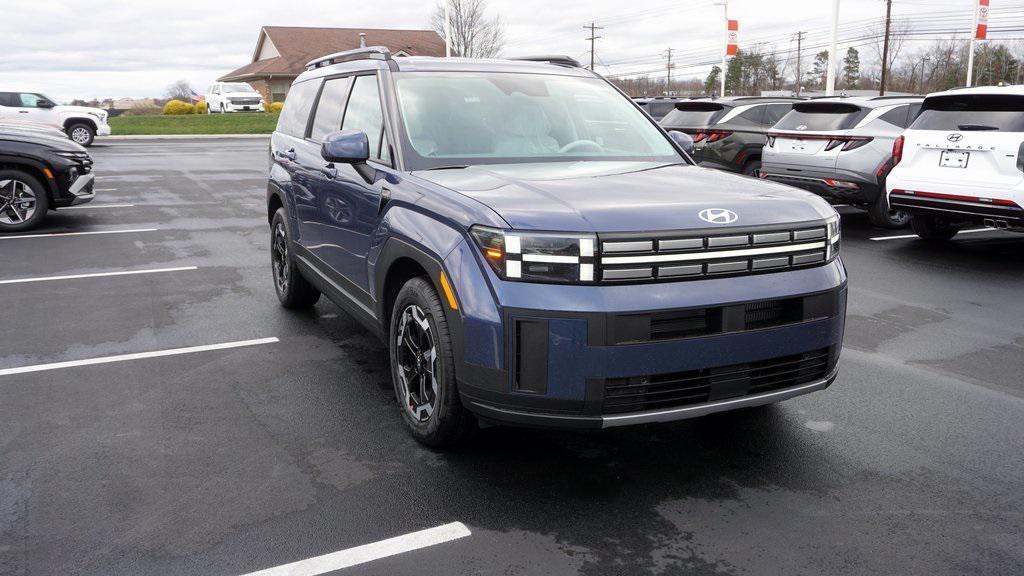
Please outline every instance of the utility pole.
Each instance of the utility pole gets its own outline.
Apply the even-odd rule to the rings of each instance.
[[[890,36],[892,0],[886,0],[886,8],[885,29],[883,45],[883,50],[881,66],[880,86],[879,95],[884,97],[887,77],[889,42]]]
[[[597,27],[593,21],[590,25],[583,26],[584,29],[589,29],[591,33],[589,38],[586,39],[590,41],[590,70],[593,71],[595,64],[595,41],[602,37],[594,35],[596,30],[601,30],[604,28],[599,26]]]
[[[829,57],[827,66],[826,81],[826,96],[833,96],[835,91],[837,64],[837,47],[840,0],[833,0],[833,18],[831,32],[831,41],[829,51]]]
[[[672,58],[673,48],[669,47],[666,52],[667,60],[667,64],[666,69],[667,73],[666,90],[666,96],[671,96],[671,80],[672,70],[674,66],[672,63]]]
[[[727,65],[727,55],[729,40],[729,33],[728,0],[724,0],[721,2],[716,2],[715,5],[722,5],[723,9],[724,21],[726,26],[725,31],[725,40],[723,44],[722,66],[721,68],[720,97],[724,98],[725,96]]]
[[[797,48],[795,93],[798,98],[801,93],[801,61],[802,39],[805,33],[806,32],[800,31],[797,34]]]

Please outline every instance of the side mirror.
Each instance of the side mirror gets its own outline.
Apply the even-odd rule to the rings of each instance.
[[[329,134],[324,138],[321,148],[321,156],[329,162],[334,162],[357,165],[365,163],[369,157],[369,144],[367,135],[359,130],[345,130]]]
[[[682,148],[687,154],[692,155],[694,152],[694,143],[693,139],[689,134],[679,131],[673,130],[669,132],[670,137],[674,140],[676,144]]]
[[[48,100],[41,99],[37,101],[36,105],[38,108],[51,109],[55,107],[54,103]]]

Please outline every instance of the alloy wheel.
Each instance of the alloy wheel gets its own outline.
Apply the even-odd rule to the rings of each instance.
[[[32,218],[37,208],[37,197],[35,191],[25,182],[14,179],[0,181],[0,224],[14,225],[22,223]]]
[[[272,261],[272,269],[276,287],[280,293],[285,293],[288,288],[289,277],[288,256],[288,243],[287,234],[283,222],[277,222],[274,228],[271,251]]]
[[[83,145],[89,142],[90,136],[89,130],[84,127],[77,127],[72,130],[71,135],[71,139],[76,143]]]
[[[403,311],[399,320],[396,339],[398,367],[397,372],[404,408],[415,421],[424,422],[430,419],[436,406],[438,393],[438,352],[433,332],[426,314],[421,307],[415,304],[410,304]]]

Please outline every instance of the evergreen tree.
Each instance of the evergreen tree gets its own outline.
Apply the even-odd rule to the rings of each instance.
[[[714,65],[704,82],[704,92],[709,95],[717,93],[717,88],[720,82],[721,68]]]
[[[808,79],[809,83],[819,88],[824,87],[826,81],[828,58],[828,51],[821,51],[815,55],[815,57],[812,68],[808,74]]]
[[[853,89],[857,87],[860,77],[860,67],[859,52],[853,47],[849,47],[843,61],[843,86],[847,89]]]

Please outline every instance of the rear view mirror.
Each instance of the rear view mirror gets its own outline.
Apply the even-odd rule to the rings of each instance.
[[[324,138],[321,149],[321,156],[329,162],[335,162],[349,164],[363,164],[369,159],[369,144],[367,135],[359,130],[344,130],[329,134]]]
[[[694,142],[691,136],[684,132],[674,130],[669,132],[670,137],[674,140],[676,144],[684,150],[688,154],[692,155],[694,152]]]

